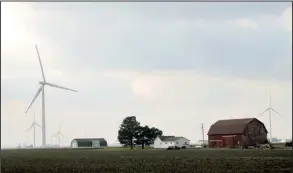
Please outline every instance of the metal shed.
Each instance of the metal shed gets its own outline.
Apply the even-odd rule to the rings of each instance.
[[[76,138],[71,141],[71,147],[74,148],[101,148],[109,146],[107,145],[107,141],[103,138]]]

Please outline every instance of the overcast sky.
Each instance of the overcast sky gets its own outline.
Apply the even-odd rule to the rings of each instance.
[[[47,81],[70,88],[77,89],[78,93],[46,87],[47,142],[51,143],[51,136],[57,132],[60,124],[63,135],[62,144],[67,146],[74,137],[104,137],[110,143],[116,143],[118,127],[125,116],[136,116],[142,125],[154,126],[163,130],[165,135],[183,136],[194,142],[201,139],[201,123],[204,123],[205,135],[211,124],[220,119],[255,117],[269,106],[269,93],[272,92],[272,107],[283,115],[283,118],[273,113],[272,132],[273,136],[281,138],[291,138],[292,134],[292,10],[290,2],[260,3],[174,3],[83,3],[79,2],[69,3],[1,3],[1,146],[15,146],[21,141],[31,145],[33,141],[33,131],[25,132],[33,120],[33,110],[35,109],[37,122],[41,125],[41,96],[37,99],[32,108],[27,114],[24,113],[39,86],[38,81],[43,80],[34,45],[38,44]],[[259,118],[269,130],[269,120],[268,113]],[[37,128],[37,144],[41,146],[41,129]]]

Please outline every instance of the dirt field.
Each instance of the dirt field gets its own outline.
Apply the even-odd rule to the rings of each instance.
[[[219,172],[228,173],[245,172],[250,173],[269,172],[273,173],[292,172],[292,150],[208,150],[198,149],[176,150],[169,151],[165,150],[131,150],[91,149],[24,149],[20,150],[1,150],[1,173],[16,172],[29,173],[33,172],[42,173],[53,173],[58,172],[62,173],[71,172],[106,172],[149,173],[155,172],[158,173],[200,172],[204,173]]]

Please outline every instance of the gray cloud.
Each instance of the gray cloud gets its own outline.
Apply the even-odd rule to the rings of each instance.
[[[288,4],[276,3],[269,3],[264,5],[248,3],[243,6],[230,4],[231,5],[195,4],[189,5],[184,3],[180,4],[149,4],[143,7],[141,5],[129,3],[121,6],[114,4],[91,5],[83,4],[78,8],[72,3],[70,10],[64,10],[67,6],[52,5],[48,6],[43,4],[41,7],[49,20],[39,20],[42,27],[38,28],[42,31],[44,37],[61,46],[65,49],[71,49],[62,60],[65,61],[70,60],[71,64],[82,65],[88,68],[108,68],[112,69],[119,68],[128,68],[137,70],[172,69],[195,69],[214,74],[233,75],[252,78],[271,78],[283,80],[291,80],[290,67],[281,70],[271,71],[278,58],[290,57],[291,47],[287,46],[290,33],[281,25],[280,16]],[[260,29],[253,31],[241,30],[236,21],[244,18],[253,18]],[[157,17],[146,15],[146,11],[137,9],[147,9],[152,11]],[[179,9],[174,14],[175,6]],[[63,20],[67,21],[65,26]],[[53,12],[54,16],[48,13]],[[109,11],[110,6],[113,10]]]

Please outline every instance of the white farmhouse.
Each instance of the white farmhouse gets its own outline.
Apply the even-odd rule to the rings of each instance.
[[[161,136],[157,137],[154,141],[154,148],[168,148],[170,146],[176,146],[180,147],[180,148],[184,146],[188,148],[190,143],[190,140],[187,139],[183,137],[167,136]]]

